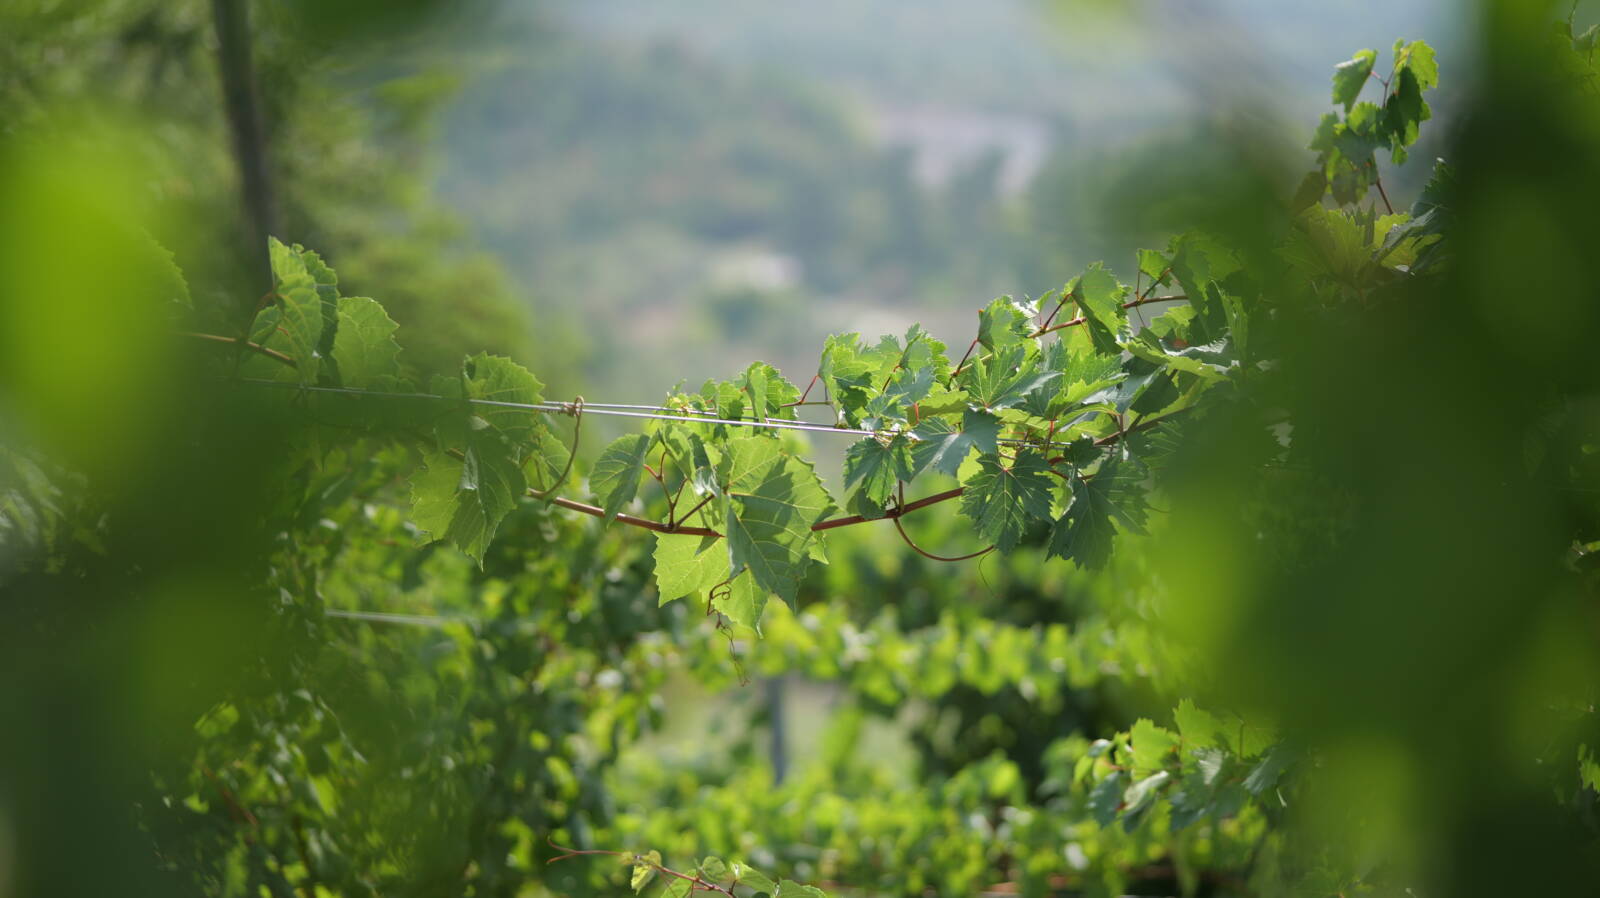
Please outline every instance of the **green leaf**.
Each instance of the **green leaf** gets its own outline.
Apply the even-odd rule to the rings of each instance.
[[[301,383],[316,383],[319,358],[316,352],[324,330],[324,315],[317,283],[299,252],[274,238],[269,238],[269,253],[275,282],[276,332],[284,336],[284,350],[296,363],[296,373]]]
[[[1039,356],[1029,357],[1023,346],[1013,346],[980,362],[964,372],[963,381],[971,398],[990,410],[1002,410],[1022,403],[1030,393],[1056,380],[1060,375],[1059,371],[1041,369]]]
[[[818,371],[823,386],[840,410],[841,418],[852,427],[859,423],[860,415],[899,361],[904,351],[891,336],[872,347],[862,347],[859,334],[831,335],[826,339]]]
[[[534,435],[533,443],[529,451],[525,466],[529,475],[530,485],[541,492],[549,492],[561,486],[559,480],[564,472],[569,472],[569,461],[572,449],[542,421]]]
[[[1288,240],[1279,253],[1292,265],[1312,277],[1329,277],[1353,284],[1358,283],[1373,265],[1373,254],[1363,229],[1350,212],[1313,205],[1300,214]]]
[[[1177,748],[1179,743],[1178,737],[1169,731],[1156,725],[1150,720],[1142,718],[1136,721],[1130,732],[1130,750],[1135,775],[1147,775],[1163,768],[1169,758]]]
[[[759,625],[770,591],[758,586],[750,572],[746,571],[734,577],[728,584],[726,591],[718,593],[719,599],[713,606],[734,623],[760,633]]]
[[[905,348],[898,363],[901,368],[913,371],[927,368],[937,377],[942,377],[950,371],[950,363],[945,354],[946,347],[944,343],[936,339],[919,325],[913,324],[907,331],[905,337]]]
[[[531,372],[508,358],[481,353],[467,359],[463,367],[465,393],[471,399],[518,405],[532,405],[541,402],[543,385]],[[500,434],[525,449],[531,446],[544,413],[516,407],[477,404],[473,406],[474,414],[486,422]]]
[[[1159,791],[1171,778],[1170,772],[1162,770],[1145,777],[1134,783],[1125,793],[1124,800],[1126,807],[1124,813],[1130,815],[1137,814],[1142,811],[1152,802]]]
[[[623,436],[608,445],[596,461],[590,479],[591,488],[600,499],[607,520],[613,520],[621,509],[636,496],[640,478],[644,475],[646,464],[645,458],[653,439],[647,434],[637,433]]]
[[[693,884],[690,880],[678,877],[670,877],[659,893],[659,898],[688,898],[693,888]]]
[[[962,512],[974,521],[979,533],[1006,554],[1016,547],[1031,520],[1049,518],[1051,503],[1051,484],[1045,459],[1035,451],[1022,451],[1010,468],[1003,467],[997,457],[986,455],[979,458],[980,471],[964,483],[965,491],[962,497]]]
[[[657,424],[656,435],[666,453],[667,462],[662,473],[669,491],[677,491],[686,481],[697,496],[704,496],[717,491],[716,474],[704,439],[691,428],[677,425]]]
[[[685,596],[705,593],[729,577],[728,555],[715,537],[671,534],[657,534],[653,558],[660,605]]]
[[[1372,71],[1376,58],[1376,51],[1369,49],[1360,50],[1349,60],[1338,64],[1334,69],[1332,100],[1335,105],[1342,105],[1348,110],[1365,85]]]
[[[503,447],[485,441],[468,446],[460,460],[445,452],[429,451],[424,458],[424,468],[411,478],[413,523],[437,539],[448,540],[481,563],[486,549],[500,521],[511,511],[526,488],[521,469]]]
[[[1163,283],[1170,274],[1171,260],[1164,254],[1154,250],[1140,249],[1137,253],[1139,269],[1150,281],[1153,286]]]
[[[1252,794],[1258,796],[1275,785],[1283,772],[1292,760],[1292,753],[1285,745],[1280,743],[1267,750],[1263,758],[1246,777],[1242,784],[1244,788]]]
[[[1068,385],[1063,397],[1069,402],[1075,402],[1120,380],[1125,376],[1121,370],[1119,353],[1100,353],[1093,348],[1092,342],[1086,333],[1075,332],[1055,344],[1056,354],[1046,351],[1045,360],[1062,373],[1062,380]]]
[[[911,480],[915,474],[912,445],[904,436],[898,435],[887,441],[874,437],[866,437],[847,448],[844,470],[846,490],[852,488],[859,483],[864,494],[874,503],[881,506],[889,500],[899,482]]]
[[[1123,802],[1123,787],[1127,780],[1126,774],[1121,771],[1115,771],[1102,780],[1091,790],[1088,800],[1089,809],[1096,822],[1103,828],[1114,822]]]
[[[935,384],[936,374],[935,367],[929,363],[917,367],[908,366],[897,371],[893,374],[885,392],[882,397],[894,405],[903,408],[919,402],[931,394]],[[903,413],[896,417],[905,417]]]
[[[791,880],[784,880],[779,882],[775,898],[826,898],[825,892],[813,886],[801,884]]]
[[[658,851],[652,850],[644,855],[635,855],[630,884],[635,893],[640,893],[656,874],[656,868],[661,864],[661,857]]]
[[[923,418],[939,415],[950,414],[967,409],[970,398],[964,389],[951,390],[935,385],[926,398],[919,401],[918,407]]]
[[[1118,282],[1115,276],[1100,263],[1096,262],[1089,266],[1080,278],[1077,293],[1085,320],[1085,324],[1095,348],[1102,353],[1113,353],[1117,351],[1126,322],[1126,310],[1122,307],[1130,288]]]
[[[954,477],[974,445],[987,444],[991,453],[997,445],[996,441],[1000,424],[999,419],[986,413],[969,411],[964,412],[963,428],[959,431],[943,419],[937,418],[926,420],[913,431],[918,440],[913,449],[914,471],[918,473],[929,468]]]
[[[1419,136],[1421,123],[1431,118],[1431,110],[1422,95],[1422,90],[1417,76],[1411,68],[1404,68],[1397,72],[1392,83],[1391,93],[1384,107],[1384,126],[1397,148],[1412,145]]]
[[[979,313],[978,342],[993,352],[1024,343],[1032,330],[1029,322],[1030,312],[1015,302],[1010,296],[1003,296],[994,300]]]
[[[767,363],[758,361],[751,364],[734,383],[748,398],[752,417],[774,419],[793,419],[795,410],[788,404],[799,400],[800,390],[781,376],[779,370]]]
[[[300,255],[307,272],[315,282],[319,298],[323,325],[317,348],[318,355],[325,359],[330,358],[334,350],[334,341],[339,323],[337,277],[335,273],[317,253],[296,244],[291,248]]]
[[[759,437],[743,437],[728,442],[720,473],[724,482],[725,524],[732,575],[749,569],[756,585],[792,604],[807,563],[809,545],[814,536],[810,528],[832,508],[832,503],[810,465],[779,451],[778,441]]]
[[[1221,731],[1225,746],[1241,759],[1249,759],[1261,754],[1278,742],[1278,735],[1275,728],[1267,725],[1253,724],[1241,719],[1224,726]]]
[[[1432,47],[1423,41],[1419,40],[1402,45],[1402,41],[1396,41],[1394,51],[1397,68],[1408,68],[1415,76],[1421,89],[1425,90],[1437,87],[1439,74],[1435,53]],[[1591,26],[1587,33],[1592,43],[1595,26]]]
[[[381,378],[394,378],[400,375],[398,359],[400,348],[393,336],[398,327],[378,302],[364,297],[347,297],[338,299],[338,326],[334,336],[332,351],[342,385],[349,387],[368,388]]]
[[[1213,714],[1196,707],[1192,700],[1185,698],[1180,701],[1175,711],[1175,720],[1182,738],[1188,749],[1214,747],[1218,745],[1218,734],[1221,728],[1221,723]]]
[[[727,882],[732,881],[729,867],[722,859],[714,856],[708,856],[699,863],[699,870],[702,876],[713,882]]]
[[[1048,550],[1051,555],[1073,561],[1082,569],[1100,569],[1108,561],[1115,534],[1114,520],[1122,528],[1143,535],[1145,515],[1141,483],[1143,474],[1130,463],[1110,458],[1092,478],[1076,477],[1071,478],[1072,502],[1053,527]]]
[[[774,893],[778,888],[777,883],[765,874],[746,865],[735,863],[734,867],[738,881],[743,885],[748,886],[757,892],[762,892],[770,894]]]

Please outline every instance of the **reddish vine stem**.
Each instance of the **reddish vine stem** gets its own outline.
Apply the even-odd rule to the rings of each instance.
[[[1394,209],[1388,197],[1379,177],[1374,172],[1374,184],[1377,189],[1382,200],[1389,214],[1394,214]]]
[[[1171,273],[1172,269],[1169,265],[1149,284],[1143,290],[1138,293],[1136,298],[1141,300],[1145,298],[1149,292],[1153,290]]]
[[[802,405],[806,404],[806,400],[811,390],[816,384],[820,377],[820,373],[814,375],[800,396],[798,401],[792,404],[797,405]]]
[[[697,505],[683,516],[681,520],[687,520],[707,504],[714,498],[714,494],[708,493]]]
[[[1130,427],[1118,431],[1096,440],[1094,445],[1099,446],[1109,445],[1128,435],[1145,430],[1163,423],[1193,410],[1193,406],[1175,410],[1157,418],[1147,418]]]
[[[202,766],[202,774],[217,788],[235,821],[241,823],[247,823],[253,827],[259,827],[259,822],[255,815],[240,803],[232,791],[224,784],[219,779],[208,766]]]
[[[1039,326],[1041,332],[1049,326],[1062,309],[1071,299],[1071,294],[1063,295],[1060,300]]]
[[[947,381],[947,387],[960,374],[972,352],[979,344],[979,340],[974,338],[960,360],[957,365],[952,371]]]
[[[1178,295],[1174,296],[1142,297],[1121,304],[1122,309],[1131,309],[1144,305],[1153,303],[1182,301],[1187,299],[1187,295]],[[1080,316],[1058,324],[1041,328],[1028,336],[1036,338],[1045,334],[1071,327],[1084,325],[1087,321],[1086,317]]]
[[[671,869],[661,864],[649,861],[636,853],[598,849],[585,850],[568,848],[555,843],[547,836],[547,844],[552,848],[563,853],[547,860],[547,864],[585,855],[631,858],[637,863],[643,863],[660,873],[688,881],[692,884],[693,890],[718,892],[731,898],[735,898],[732,886],[723,886],[706,880],[698,874],[692,875]]]
[[[625,514],[617,514],[614,519],[620,523],[659,533],[706,536],[720,538],[724,535],[710,528],[677,526],[658,521],[641,518]],[[548,492],[530,489],[528,493],[535,498],[544,499],[558,506],[602,519],[606,517],[604,509],[598,507],[557,496],[550,496]]]
[[[575,420],[573,438],[568,460],[562,471],[554,480],[548,492],[560,487],[570,473],[575,461],[581,436],[581,427],[583,407],[583,398],[579,396],[572,405],[572,414]]]
[[[887,519],[893,520],[920,509],[961,497],[965,491],[965,487],[956,487],[889,510],[881,517],[873,518],[856,515],[834,518],[818,522],[810,527],[813,533]],[[620,523],[665,534],[695,535],[722,538],[723,534],[713,529],[702,527],[685,527],[619,513],[614,519]],[[1129,428],[1110,434],[1095,441],[1096,446],[1109,445],[1131,434],[1156,426],[1190,410],[1181,409],[1157,418],[1147,419]],[[529,490],[530,494],[538,498],[544,498],[564,508],[600,518],[605,518],[604,509],[560,497],[550,497],[540,491]],[[703,505],[712,497],[708,497],[699,504]],[[693,515],[692,511],[685,518]]]
[[[854,515],[821,521],[811,526],[811,531],[818,532],[888,518],[896,518],[925,507],[959,497],[964,494],[964,487],[957,487],[910,503],[890,510],[880,518],[867,518],[860,515]]]
[[[958,562],[983,556],[994,550],[996,546],[992,544],[982,550],[958,556],[943,556],[932,553],[917,545],[904,528],[898,516],[893,519],[893,524],[907,546],[920,555],[934,561],[943,562]]]
[[[291,367],[297,367],[295,360],[289,356],[276,350],[243,339],[212,334],[195,332],[178,332],[178,336],[240,347],[274,360]]]

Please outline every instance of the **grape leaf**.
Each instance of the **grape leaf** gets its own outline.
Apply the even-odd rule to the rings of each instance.
[[[800,392],[795,386],[784,379],[776,368],[764,362],[753,362],[734,383],[748,398],[753,418],[795,419],[794,408],[789,404],[798,400]]]
[[[980,471],[966,481],[962,502],[962,512],[974,521],[980,534],[998,547],[1001,552],[1009,552],[1017,545],[1030,520],[1049,518],[1051,503],[1051,487],[1046,460],[1036,452],[1023,451],[1010,468],[1003,467],[996,456],[979,457]]]
[[[467,359],[463,368],[465,393],[471,399],[520,405],[532,405],[540,402],[543,386],[533,374],[508,358],[481,353]],[[523,448],[531,446],[543,413],[521,408],[478,404],[474,406],[474,413],[501,434]]]
[[[1029,357],[1021,345],[1008,348],[970,367],[963,375],[963,383],[972,399],[990,410],[1002,410],[1022,403],[1030,393],[1050,383],[1060,377],[1060,371],[1042,369],[1038,356]]]
[[[1080,278],[1076,294],[1079,299],[1086,326],[1094,346],[1100,353],[1116,353],[1126,322],[1126,310],[1122,307],[1129,290],[1101,263],[1097,262],[1090,265]]]
[[[1384,107],[1384,124],[1397,151],[1413,144],[1419,136],[1421,123],[1431,118],[1431,110],[1422,95],[1423,90],[1416,72],[1409,66],[1396,71],[1392,84],[1392,91]]]
[[[1008,347],[1021,345],[1028,337],[1032,330],[1029,324],[1029,311],[1019,305],[1009,296],[1003,296],[994,300],[979,313],[978,342],[992,352],[998,352]]]
[[[912,371],[930,369],[933,376],[940,377],[947,375],[950,369],[950,363],[945,355],[946,347],[944,343],[931,336],[921,325],[912,325],[907,331],[905,337],[905,348],[900,357],[899,367]]]
[[[1280,743],[1268,749],[1260,762],[1251,771],[1242,783],[1243,787],[1253,795],[1259,795],[1275,785],[1277,781],[1292,759],[1292,753],[1286,745]]]
[[[368,389],[380,378],[399,377],[398,356],[400,349],[393,336],[398,327],[378,302],[364,297],[347,297],[338,299],[338,324],[331,351],[343,386]]]
[[[1144,534],[1145,509],[1141,486],[1142,472],[1132,463],[1111,458],[1090,478],[1074,476],[1070,481],[1072,493],[1071,503],[1054,525],[1048,549],[1050,555],[1073,561],[1082,569],[1099,569],[1108,561],[1115,532],[1113,520],[1131,532]]]
[[[1351,59],[1336,65],[1333,77],[1332,101],[1336,105],[1343,105],[1348,111],[1366,83],[1372,71],[1376,58],[1376,51],[1369,49],[1358,51]]]
[[[1155,250],[1141,249],[1137,254],[1139,269],[1144,275],[1150,279],[1152,286],[1163,283],[1170,274],[1171,263],[1167,256]]]
[[[652,443],[652,438],[647,433],[626,434],[607,446],[596,461],[590,479],[591,488],[600,500],[608,521],[614,518],[626,504],[636,496],[640,478],[645,472],[645,456]]]
[[[727,591],[715,607],[731,621],[760,633],[759,623],[770,592],[757,585],[749,571],[734,577],[728,585]]]
[[[913,448],[913,470],[918,473],[929,468],[954,477],[961,464],[974,446],[988,454],[994,454],[998,447],[997,440],[1000,424],[999,419],[987,413],[968,409],[964,412],[962,430],[956,430],[942,419],[929,419],[914,429],[919,441]]]
[[[911,443],[903,436],[898,435],[886,442],[875,437],[867,437],[851,445],[847,450],[844,470],[846,490],[852,488],[859,483],[863,492],[874,503],[881,506],[888,501],[900,481],[909,481],[914,477],[915,468]]]
[[[637,894],[653,879],[661,862],[661,857],[658,851],[652,850],[643,855],[635,855],[633,862],[633,868],[630,880],[630,885]]]
[[[1147,718],[1139,718],[1129,732],[1134,775],[1147,775],[1163,768],[1169,755],[1177,749],[1179,742],[1178,737],[1167,730],[1156,725]]]
[[[423,469],[411,478],[412,498],[412,521],[436,539],[448,540],[481,563],[486,549],[500,521],[511,511],[526,488],[521,469],[502,445],[486,440],[468,446],[461,458],[432,449],[425,454]]]
[[[807,562],[809,545],[813,537],[810,527],[832,508],[832,503],[810,465],[780,451],[778,441],[757,437],[743,437],[728,442],[722,468],[725,522],[731,572],[734,576],[749,569],[756,585],[792,604]]]
[[[1124,795],[1125,808],[1124,813],[1128,815],[1138,814],[1146,808],[1160,790],[1171,778],[1170,772],[1161,770],[1147,776],[1130,786]]]
[[[530,485],[541,492],[548,492],[560,486],[559,478],[569,470],[569,463],[572,450],[543,421],[536,430],[526,461],[526,469],[529,475]]]
[[[1215,747],[1218,743],[1218,734],[1221,728],[1221,722],[1211,713],[1196,707],[1192,700],[1185,698],[1180,701],[1175,711],[1175,720],[1182,738],[1188,748],[1198,748]]]
[[[1432,47],[1424,41],[1416,40],[1407,44],[1397,39],[1394,46],[1394,54],[1397,68],[1410,69],[1417,79],[1420,87],[1425,90],[1437,87],[1439,74],[1435,53]]]
[[[782,880],[779,884],[774,898],[826,898],[826,894],[820,889],[814,886],[802,884],[791,880]]]
[[[331,358],[334,350],[334,342],[339,323],[337,275],[316,252],[307,249],[295,243],[291,249],[299,254],[307,272],[315,283],[320,302],[320,308],[323,325],[317,347],[317,354],[324,359]]]
[[[324,328],[322,301],[316,282],[299,253],[274,238],[269,238],[269,252],[275,283],[274,290],[276,302],[276,332],[285,335],[286,353],[296,362],[296,373],[300,382],[308,384],[316,382],[319,360],[317,350]]]
[[[831,335],[826,339],[818,372],[824,390],[838,406],[841,419],[852,426],[859,423],[860,415],[901,357],[902,351],[898,343],[891,337],[870,348],[862,346],[858,334]]]
[[[657,534],[654,555],[654,567],[659,596],[659,604],[663,605],[678,598],[705,592],[729,578],[728,555],[719,545],[715,537],[672,534]]]
[[[1115,819],[1123,800],[1123,787],[1127,777],[1122,771],[1115,771],[1102,780],[1091,790],[1088,801],[1090,813],[1101,827],[1109,826]]]
[[[733,881],[727,864],[720,858],[713,856],[708,856],[702,860],[698,866],[702,876],[712,882],[728,882]]]
[[[777,888],[777,884],[765,874],[746,865],[737,863],[733,865],[738,881],[742,884],[748,886],[757,892],[774,893]]]

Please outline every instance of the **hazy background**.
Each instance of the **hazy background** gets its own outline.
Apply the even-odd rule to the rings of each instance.
[[[754,357],[772,361],[803,386],[825,333],[858,330],[872,336],[920,321],[953,346],[968,338],[973,310],[997,294],[1038,295],[1098,258],[1128,270],[1135,245],[1165,239],[1158,226],[1140,228],[1141,212],[1162,205],[1160,183],[1138,183],[1153,159],[1202,165],[1230,120],[1268,126],[1292,149],[1303,146],[1325,109],[1332,65],[1364,46],[1384,50],[1397,38],[1424,38],[1436,45],[1450,88],[1466,84],[1464,13],[1445,1],[1303,4],[1242,0],[1116,5],[1005,0],[826,0],[802,5],[705,0],[665,3],[508,0],[475,21],[439,131],[438,186],[473,236],[501,259],[535,309],[539,329],[582,351],[581,388],[591,398],[651,402],[672,384],[728,376]],[[1418,164],[1392,178],[1397,206],[1428,169]],[[1451,93],[1434,100],[1437,117],[1448,119]]]

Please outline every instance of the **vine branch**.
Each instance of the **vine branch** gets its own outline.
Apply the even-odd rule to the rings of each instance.
[[[1140,297],[1121,304],[1122,309],[1133,309],[1143,305],[1162,302],[1172,302],[1188,300],[1186,295],[1177,295],[1173,296]],[[1042,327],[1030,334],[1030,338],[1036,338],[1046,334],[1067,328],[1082,325],[1087,322],[1087,318],[1082,315],[1061,323]]]
[[[196,332],[178,332],[178,336],[241,347],[288,366],[292,368],[297,366],[296,361],[291,357],[279,351],[239,338]]]

